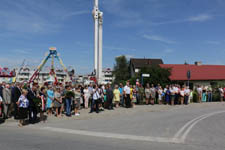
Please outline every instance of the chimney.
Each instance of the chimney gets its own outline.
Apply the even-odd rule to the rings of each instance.
[[[195,64],[197,66],[201,66],[202,64],[202,62],[200,61],[196,61]]]

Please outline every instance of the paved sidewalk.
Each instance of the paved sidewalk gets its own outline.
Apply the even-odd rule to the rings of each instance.
[[[90,114],[90,112],[89,114],[90,109],[81,109],[80,112],[80,116],[76,116],[72,115],[72,117],[66,117],[65,115],[62,117],[58,117],[58,118],[53,115],[49,117],[48,115],[45,123],[40,122],[36,124],[42,124],[55,123],[64,121],[68,120],[72,121],[73,120],[92,120],[90,119],[112,118],[112,119],[119,116],[127,116],[127,115],[131,116],[138,113],[153,112],[163,112],[178,111],[179,109],[190,108],[199,108],[216,107],[218,106],[223,107],[223,105],[225,109],[225,103],[223,102],[214,102],[212,103],[200,103],[202,104],[196,103],[192,103],[188,105],[177,105],[173,106],[169,105],[136,105],[135,108],[129,108],[129,109],[121,107],[119,108],[114,108],[114,110],[108,110],[106,109],[98,114],[94,112]],[[14,124],[17,122],[17,121],[12,118],[10,118],[3,123],[3,125]]]

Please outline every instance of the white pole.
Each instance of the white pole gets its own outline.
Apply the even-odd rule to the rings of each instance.
[[[98,70],[97,72],[98,68],[98,20],[95,20],[95,31],[94,35],[95,33],[94,38],[94,68],[97,74]]]
[[[99,7],[98,6],[98,0],[95,0],[95,6]]]
[[[98,18],[99,20],[98,11],[99,11],[98,8],[98,0],[95,0],[95,3],[94,8],[92,14],[93,14],[94,22],[94,27],[95,25],[94,30],[94,69],[96,73],[96,77],[98,73]]]
[[[98,40],[99,44],[98,42],[99,47],[99,51],[98,56],[99,54],[98,61],[98,72],[99,70],[98,75],[98,79],[101,84],[102,80],[102,51],[103,45],[102,47],[103,43],[103,13],[101,12],[99,12],[99,40],[98,38],[99,42]]]

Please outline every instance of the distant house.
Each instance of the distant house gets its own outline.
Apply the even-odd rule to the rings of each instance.
[[[114,80],[113,73],[113,72],[111,68],[103,68],[102,73],[102,84],[107,84],[108,83],[112,84],[113,80]]]
[[[206,86],[214,84],[215,82],[223,84],[225,84],[225,65],[203,65],[199,62],[194,63],[196,64],[161,64],[159,65],[163,68],[171,68],[171,73],[170,80],[182,83],[187,83],[188,79],[188,75],[187,74],[189,70],[190,72],[190,82],[191,86],[196,87],[194,86],[201,85]]]
[[[133,77],[136,75],[134,74],[139,72],[141,68],[146,67],[156,66],[162,64],[163,64],[163,63],[162,59],[153,59],[137,58],[131,58],[130,61],[130,67],[131,77]]]

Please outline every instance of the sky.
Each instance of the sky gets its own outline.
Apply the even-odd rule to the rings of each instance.
[[[165,64],[182,64],[185,62],[192,64],[196,61],[201,61],[205,64],[216,64],[225,65],[225,0],[99,0],[100,5],[99,8],[104,13],[103,28],[103,67],[113,67],[115,63],[115,57],[122,55],[126,55],[128,59],[131,58],[162,58]],[[45,56],[48,51],[49,47],[56,47],[66,66],[75,68],[76,74],[85,74],[93,71],[94,35],[94,25],[92,16],[92,12],[94,0],[0,0],[0,66],[8,66],[6,67],[20,66],[25,58],[27,64],[31,66],[37,66]]]

